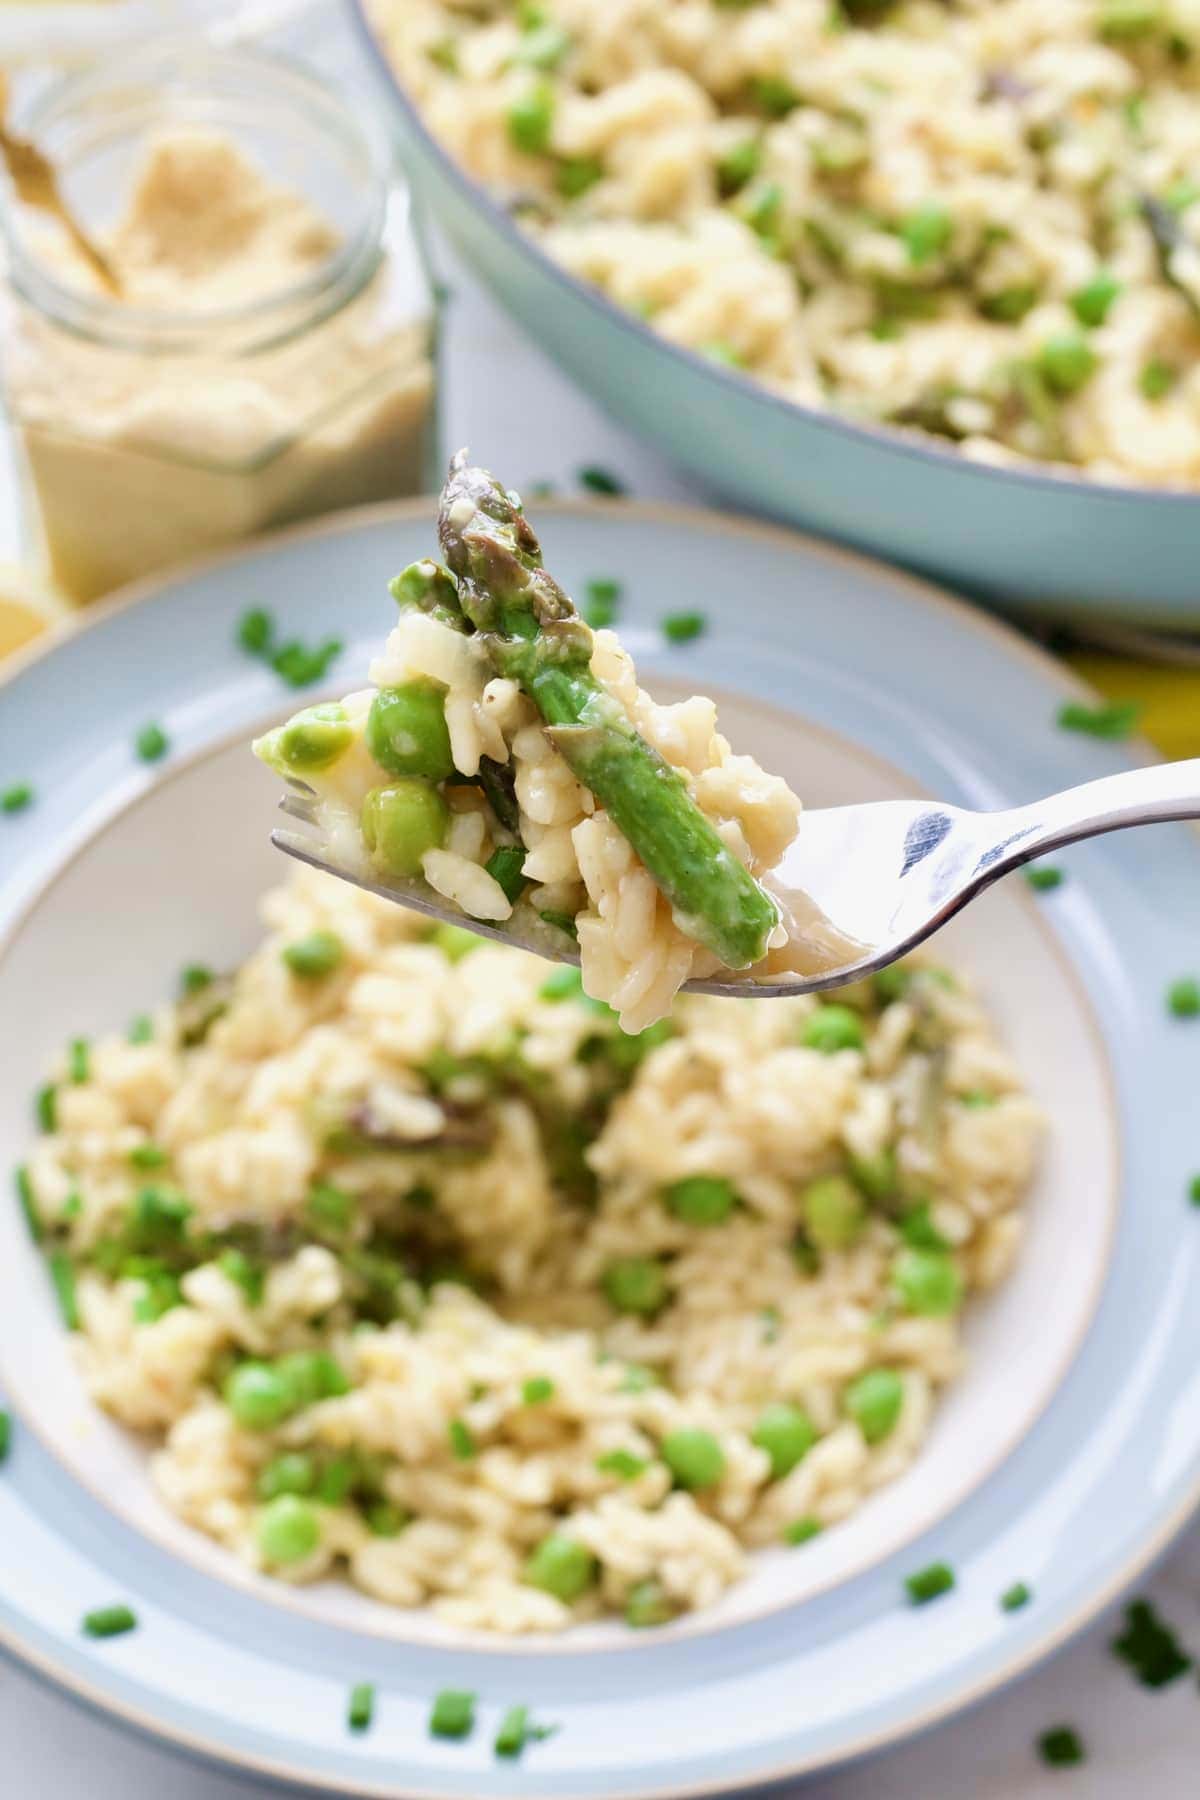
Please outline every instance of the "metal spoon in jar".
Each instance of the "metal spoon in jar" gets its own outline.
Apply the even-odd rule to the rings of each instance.
[[[3,122],[8,107],[8,85],[6,77],[0,71],[0,154],[18,199],[27,206],[46,213],[58,220],[76,248],[110,295],[119,296],[120,285],[111,262],[82,227],[63,197],[54,165],[34,143],[11,132]]]
[[[844,986],[876,972],[914,949],[998,878],[1036,857],[1080,840],[1130,826],[1200,817],[1200,758],[1109,775],[1029,805],[995,812],[976,812],[930,801],[887,801],[803,812],[795,841],[764,884],[775,895],[790,932],[791,956],[779,951],[743,975],[688,981],[685,990],[739,998],[770,998]],[[330,860],[321,841],[312,792],[296,782],[280,807],[305,830],[276,828],[271,842],[293,857],[406,907],[553,961],[579,964],[579,950],[565,931],[519,914],[500,924],[476,921],[453,909],[420,879],[384,882],[366,878]]]

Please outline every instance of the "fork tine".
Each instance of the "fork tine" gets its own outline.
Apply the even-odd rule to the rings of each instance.
[[[300,792],[286,794],[279,802],[279,810],[289,816],[297,819],[306,824],[315,826],[317,822],[313,799],[304,797]]]

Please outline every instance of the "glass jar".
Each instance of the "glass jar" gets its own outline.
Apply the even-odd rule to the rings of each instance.
[[[8,287],[4,298],[3,367],[8,410],[25,467],[30,518],[58,586],[82,601],[181,559],[329,509],[419,492],[433,484],[434,460],[434,302],[385,137],[313,73],[274,54],[187,42],[156,45],[57,84],[42,95],[19,125],[55,163],[66,202],[117,269],[119,292],[106,293],[52,219],[13,203],[5,211]]]

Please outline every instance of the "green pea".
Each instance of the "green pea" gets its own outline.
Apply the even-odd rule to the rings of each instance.
[[[304,980],[320,979],[331,973],[342,962],[345,952],[342,940],[331,931],[319,929],[286,946],[281,953],[282,960],[293,974]]]
[[[1175,379],[1175,370],[1161,358],[1151,358],[1141,369],[1138,380],[1139,390],[1148,401],[1155,402],[1162,400],[1173,387]]]
[[[558,192],[563,198],[570,200],[579,198],[604,178],[604,165],[599,159],[590,156],[564,157],[558,162],[555,172],[555,185]]]
[[[867,1157],[851,1156],[849,1160],[851,1175],[857,1187],[873,1202],[882,1203],[893,1197],[898,1189],[898,1168],[895,1150],[890,1146],[884,1146],[881,1150]]]
[[[766,1452],[770,1460],[772,1479],[780,1479],[790,1473],[805,1456],[817,1438],[816,1429],[807,1413],[788,1402],[773,1402],[765,1408],[751,1431],[751,1441]]]
[[[411,1515],[402,1508],[386,1500],[379,1500],[370,1505],[365,1514],[368,1527],[372,1534],[379,1537],[388,1538],[398,1536],[410,1521]]]
[[[725,1457],[717,1440],[707,1429],[677,1428],[665,1436],[660,1444],[660,1454],[678,1485],[690,1491],[702,1490],[714,1486],[720,1479],[725,1469]]]
[[[321,1540],[320,1516],[308,1501],[294,1494],[282,1494],[267,1504],[259,1516],[257,1527],[258,1547],[268,1562],[286,1564],[303,1560],[315,1551]]]
[[[844,1409],[858,1425],[868,1444],[878,1443],[893,1430],[901,1414],[904,1395],[903,1383],[897,1371],[886,1368],[877,1368],[868,1371],[847,1386],[843,1396]]]
[[[429,941],[440,950],[449,962],[456,963],[482,946],[484,940],[476,933],[451,924],[443,923],[434,928],[430,935]]]
[[[832,1054],[844,1049],[862,1049],[865,1042],[862,1019],[858,1013],[848,1006],[828,1002],[820,1006],[804,1023],[800,1040],[802,1045]]]
[[[1160,0],[1101,0],[1098,10],[1097,25],[1101,35],[1113,39],[1128,39],[1149,36],[1162,28],[1164,21]]]
[[[978,304],[981,315],[995,322],[1019,323],[1038,301],[1039,289],[1031,285],[1015,285],[981,296]]]
[[[1073,293],[1070,299],[1072,309],[1080,323],[1088,327],[1097,327],[1103,324],[1113,303],[1122,290],[1122,283],[1109,271],[1101,269],[1082,287]]]
[[[914,209],[900,222],[899,235],[907,250],[910,263],[920,266],[947,248],[953,233],[953,221],[947,209],[938,203],[931,202]]]
[[[275,1372],[286,1388],[293,1408],[304,1407],[323,1399],[341,1396],[349,1391],[350,1384],[342,1367],[330,1353],[323,1351],[301,1351],[282,1356],[275,1365]]]
[[[723,1177],[699,1175],[681,1179],[664,1190],[663,1197],[669,1211],[682,1222],[693,1225],[714,1225],[723,1223],[729,1218],[737,1203],[738,1197],[731,1183]]]
[[[802,1191],[801,1202],[807,1236],[819,1249],[834,1251],[849,1248],[860,1235],[866,1219],[866,1208],[862,1195],[850,1180],[840,1175],[831,1175],[811,1181]]]
[[[880,969],[871,977],[872,987],[880,1004],[885,1006],[895,1003],[906,995],[912,983],[913,971],[902,963],[897,962]]]
[[[630,1590],[626,1600],[625,1617],[628,1624],[635,1628],[647,1628],[667,1623],[677,1616],[679,1609],[656,1578],[650,1577],[637,1582]]]
[[[540,1588],[568,1604],[584,1593],[595,1581],[597,1573],[596,1559],[586,1546],[564,1533],[555,1532],[540,1541],[526,1561],[523,1579],[527,1584]]]
[[[372,701],[365,730],[366,747],[375,761],[391,775],[420,776],[435,782],[445,781],[455,770],[445,715],[444,689],[432,680],[416,680],[397,687],[379,689]]]
[[[331,767],[352,744],[354,732],[343,707],[337,703],[323,703],[301,710],[285,723],[255,742],[254,751],[261,759],[283,772],[318,771]]]
[[[362,804],[361,824],[365,845],[376,867],[387,876],[410,877],[420,874],[422,857],[430,850],[441,846],[444,842],[449,821],[449,809],[441,793],[429,783],[416,777],[408,777],[372,790]]]
[[[668,1295],[666,1276],[662,1264],[652,1258],[628,1257],[615,1260],[607,1266],[602,1277],[602,1286],[609,1303],[619,1312],[649,1316],[658,1312],[666,1302]]]
[[[284,1452],[270,1461],[260,1472],[257,1482],[257,1492],[263,1500],[272,1500],[284,1494],[303,1495],[311,1493],[316,1484],[317,1474],[313,1458],[307,1452]]]
[[[293,1394],[288,1382],[278,1369],[261,1362],[248,1361],[241,1364],[232,1371],[225,1385],[224,1398],[237,1423],[247,1429],[258,1430],[270,1429],[280,1423],[294,1407]]]
[[[892,1273],[895,1290],[902,1305],[909,1311],[926,1316],[943,1316],[953,1313],[961,1302],[963,1289],[960,1275],[951,1257],[942,1251],[913,1248],[907,1248],[896,1257]]]
[[[542,154],[548,149],[554,120],[554,90],[547,81],[540,80],[533,83],[526,92],[513,102],[507,113],[508,136],[514,147],[528,154]]]
[[[1068,396],[1077,392],[1086,384],[1097,366],[1096,354],[1083,338],[1073,334],[1061,334],[1047,340],[1037,353],[1037,365],[1048,384],[1059,395]]]

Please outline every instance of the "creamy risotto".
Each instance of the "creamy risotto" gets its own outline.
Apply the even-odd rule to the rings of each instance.
[[[437,137],[568,268],[646,318],[661,333],[804,403],[938,435],[981,461],[1041,460],[1107,479],[1194,486],[1200,479],[1200,11],[1198,0],[604,0],[372,0],[374,18],[402,78]]]
[[[233,977],[185,970],[181,1000],[118,1035],[72,1044],[39,1099],[43,1130],[18,1178],[94,1397],[153,1444],[152,1477],[167,1506],[251,1565],[294,1583],[337,1571],[378,1599],[502,1633],[554,1630],[609,1612],[651,1626],[716,1600],[759,1546],[794,1546],[837,1524],[917,1455],[942,1388],[960,1372],[963,1306],[1004,1274],[1015,1252],[1039,1128],[1036,1110],[967,984],[934,965],[897,967],[831,1001],[679,999],[670,1018],[633,1038],[580,989],[577,973],[424,921],[347,885],[307,872],[266,899],[263,945]]]

